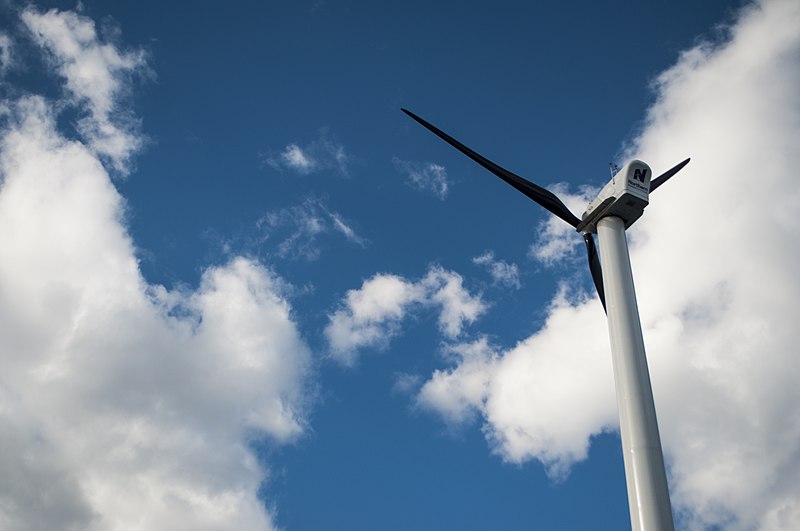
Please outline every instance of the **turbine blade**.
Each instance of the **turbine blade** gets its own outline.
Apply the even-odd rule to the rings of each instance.
[[[501,167],[465,146],[436,127],[413,113],[405,109],[400,109],[406,114],[457,149],[546,209],[575,228],[580,221],[563,203],[555,194]]]
[[[685,166],[690,162],[690,157],[678,164],[666,172],[650,181],[650,191],[651,193],[673,176]]]
[[[583,235],[586,246],[589,267],[593,281],[604,310],[607,314],[603,283],[601,263],[596,248],[593,236],[591,233],[584,233]]]

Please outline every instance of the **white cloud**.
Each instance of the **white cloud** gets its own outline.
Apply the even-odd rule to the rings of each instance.
[[[4,73],[12,64],[12,53],[13,43],[7,34],[0,32],[0,74]]]
[[[551,266],[562,260],[584,256],[582,238],[578,236],[574,228],[559,218],[549,215],[540,224],[536,241],[530,246],[528,254],[532,258],[546,265]],[[599,190],[588,186],[582,186],[577,194],[570,194],[566,185],[560,183],[549,187],[576,216],[581,217],[588,202],[596,196]]]
[[[392,389],[394,393],[409,394],[416,391],[421,386],[421,376],[417,374],[413,374],[401,372],[399,373],[395,373],[394,383]]]
[[[419,190],[431,192],[441,200],[445,199],[448,193],[450,182],[445,167],[441,165],[429,162],[423,163],[402,160],[394,156],[392,161],[397,171],[405,175],[409,184],[413,187]]]
[[[602,310],[593,304],[573,305],[563,288],[554,301],[542,331],[506,351],[490,346],[484,338],[474,343],[456,346],[451,359],[454,367],[444,370],[437,370],[423,386],[416,400],[421,406],[437,411],[450,423],[472,419],[472,413],[480,413],[484,420],[484,431],[494,452],[510,462],[518,463],[537,458],[546,466],[550,478],[561,479],[565,477],[571,464],[587,457],[590,435],[615,426],[616,409],[614,401],[612,373],[609,363]],[[572,332],[562,332],[567,326]]]
[[[286,208],[269,212],[256,223],[264,232],[264,239],[280,239],[280,243],[276,243],[276,255],[282,258],[303,259],[311,261],[319,258],[321,250],[318,240],[320,236],[333,233],[340,234],[353,244],[363,247],[370,243],[366,239],[358,235],[344,220],[339,213],[330,211],[321,200],[314,198],[307,198],[300,204]],[[288,236],[284,229],[289,230]]]
[[[325,332],[333,358],[345,365],[353,365],[357,360],[359,348],[385,348],[392,337],[399,333],[401,323],[407,313],[415,307],[436,307],[439,311],[438,325],[441,333],[449,339],[454,339],[461,334],[464,324],[474,322],[487,308],[478,295],[472,297],[463,286],[463,278],[456,273],[437,267],[431,267],[424,278],[414,282],[392,274],[378,274],[365,281],[359,289],[349,291],[338,310],[331,314]]]
[[[683,54],[676,64],[655,81],[657,100],[627,154],[649,162],[657,174],[690,155],[692,164],[652,195],[647,212],[628,233],[662,437],[668,463],[673,504],[683,529],[786,530],[800,529],[800,389],[798,385],[800,329],[795,324],[800,296],[796,265],[800,259],[800,183],[795,174],[800,156],[800,4],[790,0],[760,2],[743,10],[725,42],[701,44]],[[607,335],[602,311],[595,300],[558,296],[541,331],[508,350],[496,349],[496,361],[484,362],[488,384],[466,394],[454,383],[451,402],[479,411],[492,449],[511,462],[540,459],[556,477],[563,477],[571,463],[584,458],[592,435],[616,426]],[[434,400],[423,394],[419,398],[451,420],[459,410],[441,397]],[[431,377],[431,387],[445,376],[458,380],[465,360],[457,360],[453,367]]]
[[[344,219],[337,212],[333,212],[327,209],[324,205],[320,205],[322,209],[328,216],[331,222],[333,230],[341,234],[349,241],[363,247],[369,244],[368,240],[358,235],[352,227],[346,223]]]
[[[434,410],[441,414],[448,423],[459,424],[471,418],[476,413],[483,409],[485,399],[488,393],[488,387],[497,357],[489,345],[486,336],[472,342],[447,346],[445,351],[448,358],[455,364],[454,368],[446,370],[436,370],[428,381],[424,383],[417,396],[416,402],[423,407]]]
[[[463,286],[463,278],[457,273],[445,270],[439,267],[434,267],[429,270],[426,276],[421,282],[422,287],[428,295],[430,303],[440,306],[438,322],[440,330],[447,338],[453,339],[460,335],[465,322],[472,323],[487,309],[479,296],[472,296]]]
[[[269,152],[261,156],[263,162],[276,170],[288,170],[303,175],[329,170],[333,170],[344,176],[350,175],[348,167],[352,158],[341,144],[332,139],[327,129],[323,128],[320,132],[319,137],[306,145],[302,147],[295,143],[290,143],[279,153]]]
[[[318,165],[316,161],[309,158],[297,144],[289,144],[285,148],[280,157],[283,164],[289,168],[294,170],[302,174],[306,174],[310,173],[316,169]]]
[[[146,65],[142,50],[123,52],[111,44],[100,42],[92,20],[72,12],[66,12],[53,9],[43,13],[29,7],[20,16],[38,44],[45,50],[61,76],[65,79],[71,102],[87,112],[78,122],[78,129],[94,152],[109,161],[114,169],[124,174],[128,171],[131,157],[142,145],[142,139],[138,132],[138,121],[119,107],[120,98],[125,94],[130,76],[144,71]]]
[[[121,529],[273,529],[272,520],[257,493],[267,473],[249,452],[249,439],[268,437],[286,443],[303,432],[310,353],[299,334],[277,277],[259,263],[240,257],[206,270],[196,291],[177,291],[146,283],[139,270],[133,243],[122,222],[124,203],[96,155],[102,153],[89,137],[88,145],[64,138],[57,130],[52,105],[37,95],[4,102],[10,110],[0,135],[0,365],[0,528],[9,530],[46,529],[116,530]],[[79,15],[52,11],[42,15],[28,9],[23,16],[63,56],[68,88],[81,94],[80,104],[86,107],[85,127],[90,131],[106,122],[120,83],[120,54],[107,47],[94,48],[94,27]],[[88,50],[97,55],[89,76],[102,86],[83,86],[78,71]],[[139,141],[122,135],[123,153],[132,153]]]
[[[486,251],[485,253],[472,259],[474,264],[482,266],[486,268],[491,276],[495,284],[500,284],[506,287],[517,289],[521,289],[518,267],[514,262],[510,264],[502,260],[496,260],[493,251]]]

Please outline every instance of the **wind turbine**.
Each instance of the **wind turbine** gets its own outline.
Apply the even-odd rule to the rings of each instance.
[[[401,109],[406,114],[479,164],[570,225],[583,235],[587,253],[590,272],[599,297],[607,314],[630,514],[633,531],[674,531],[674,526],[656,415],[634,287],[625,230],[638,219],[649,202],[649,193],[655,190],[690,162],[688,158],[654,179],[648,164],[634,159],[613,175],[612,179],[588,205],[581,219],[574,215],[555,194],[501,167],[477,153],[410,111]],[[600,249],[599,258],[594,240],[595,232],[599,237]]]

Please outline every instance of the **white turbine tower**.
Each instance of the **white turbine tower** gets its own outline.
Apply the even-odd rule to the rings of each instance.
[[[409,116],[543,207],[575,228],[584,237],[591,274],[600,299],[607,313],[630,514],[633,531],[674,531],[667,481],[641,327],[634,287],[625,230],[641,216],[649,201],[649,194],[684,167],[690,160],[688,158],[653,180],[649,165],[635,159],[624,166],[589,204],[581,219],[577,218],[555,194],[508,171],[478,154],[426,121],[406,109],[401,109]],[[596,232],[600,242],[600,258],[597,253],[593,236]]]

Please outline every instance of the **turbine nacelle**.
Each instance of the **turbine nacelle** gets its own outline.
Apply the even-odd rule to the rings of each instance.
[[[626,229],[642,216],[644,208],[649,204],[650,181],[652,176],[651,168],[645,163],[639,160],[633,160],[627,164],[613,176],[611,181],[605,185],[598,195],[589,203],[580,223],[576,227],[577,232],[590,233],[596,233],[596,223],[604,217],[613,216],[621,218]]]

